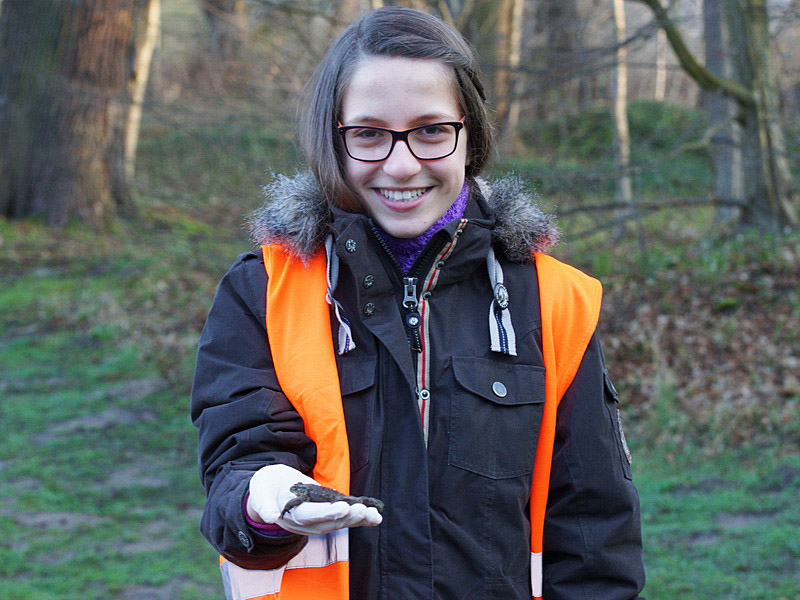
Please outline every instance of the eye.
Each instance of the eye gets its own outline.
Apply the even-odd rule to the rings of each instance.
[[[359,128],[357,129],[352,129],[348,131],[348,135],[353,138],[365,141],[375,140],[381,138],[386,134],[383,131],[371,128]]]
[[[418,130],[419,134],[425,136],[434,136],[448,133],[448,126],[437,124],[433,124],[424,127]]]

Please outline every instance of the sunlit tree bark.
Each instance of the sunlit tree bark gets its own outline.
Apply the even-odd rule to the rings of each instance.
[[[501,145],[507,150],[512,150],[515,146],[516,127],[519,113],[517,88],[519,90],[519,69],[521,55],[523,0],[501,0],[498,5],[497,33],[495,55],[496,70],[495,77],[496,120],[501,134]]]
[[[627,97],[628,79],[626,39],[626,25],[624,0],[613,0],[613,10],[615,29],[616,55],[615,68],[613,72],[612,93],[612,119],[614,131],[614,142],[615,161],[617,173],[616,192],[616,198],[619,203],[633,207],[633,190],[630,172],[630,140],[629,125],[627,113],[628,102]],[[621,228],[618,228],[617,234],[621,235]]]
[[[663,102],[666,96],[666,90],[667,70],[666,66],[667,50],[667,41],[663,29],[659,29],[656,35],[656,76],[654,90],[654,98],[656,101]]]
[[[129,81],[130,103],[125,128],[125,145],[124,149],[125,171],[127,179],[132,182],[135,172],[135,161],[143,107],[153,55],[157,45],[160,29],[161,0],[136,0],[134,47],[134,68]]]

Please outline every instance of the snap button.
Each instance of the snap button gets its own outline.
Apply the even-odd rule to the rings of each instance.
[[[374,303],[368,302],[370,303],[365,304],[363,308],[363,314],[366,316],[370,316],[374,313],[375,309],[375,307]]]
[[[252,546],[251,540],[247,534],[243,531],[238,531],[238,538],[244,547],[249,550]]]
[[[374,276],[372,275],[366,275],[363,280],[363,284],[364,288],[369,288],[373,286],[374,284]]]
[[[496,396],[502,398],[507,395],[507,387],[501,382],[497,381],[492,384],[492,389]]]
[[[348,239],[345,243],[345,248],[349,253],[353,253],[357,250],[357,245],[356,241],[352,239]]]
[[[441,269],[443,268],[445,264],[444,261],[439,261],[438,263],[437,261],[436,267],[437,269]]]
[[[419,391],[419,397],[423,400],[428,400],[430,397],[430,392],[428,389],[424,388]]]
[[[422,297],[425,299],[426,299],[430,298],[432,294],[430,291],[427,291],[423,293]]]
[[[509,307],[509,295],[507,290],[505,286],[501,283],[497,283],[494,288],[494,297],[498,307],[503,310]]]

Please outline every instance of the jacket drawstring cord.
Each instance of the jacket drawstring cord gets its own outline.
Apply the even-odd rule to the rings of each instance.
[[[332,235],[328,235],[325,241],[327,267],[326,272],[327,281],[326,302],[333,307],[339,325],[338,334],[338,354],[342,355],[356,348],[352,336],[350,324],[339,301],[334,298],[333,294],[338,283],[339,265],[339,261],[338,256],[333,248],[334,244]]]
[[[508,355],[516,356],[516,341],[509,308],[509,296],[507,288],[503,285],[503,272],[500,264],[495,255],[493,248],[490,246],[487,259],[488,272],[493,292],[493,298],[489,310],[489,325],[491,345],[490,349],[495,352],[499,352]]]

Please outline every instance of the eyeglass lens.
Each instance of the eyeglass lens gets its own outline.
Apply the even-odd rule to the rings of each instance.
[[[432,124],[408,131],[406,139],[409,148],[412,154],[419,159],[435,159],[444,157],[454,152],[457,141],[457,128],[450,124]],[[382,160],[388,157],[392,149],[393,134],[389,131],[368,127],[360,127],[346,130],[344,137],[347,150],[350,156],[358,160],[368,160],[375,161]]]

